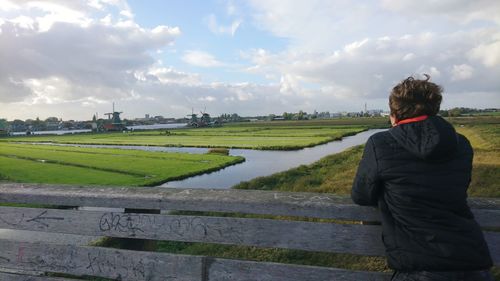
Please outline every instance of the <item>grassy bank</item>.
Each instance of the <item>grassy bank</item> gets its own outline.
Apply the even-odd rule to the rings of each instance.
[[[314,126],[308,123],[301,123],[300,127],[292,125],[270,126],[259,124],[251,126],[234,126],[214,128],[190,129],[179,129],[167,131],[148,131],[121,133],[109,133],[51,136],[29,136],[4,138],[0,140],[10,142],[45,142],[75,144],[134,145],[190,147],[241,148],[275,150],[291,150],[318,145],[366,130],[369,126]]]
[[[363,152],[363,146],[357,146],[341,153],[328,156],[310,165],[305,165],[266,177],[257,178],[248,182],[241,183],[233,188],[290,191],[327,192],[339,194],[350,194],[353,179]],[[268,261],[286,263],[336,267],[357,270],[367,270],[384,271],[388,270],[384,257],[367,257],[345,254],[313,253],[301,251],[278,249],[262,249],[254,247],[246,247],[226,246],[195,243],[160,242],[159,251],[178,253],[214,256],[227,258],[246,259],[258,261]],[[457,131],[467,136],[473,145],[475,152],[473,171],[473,178],[469,190],[470,196],[495,197],[500,197],[500,140],[500,128],[496,125],[473,125],[457,126]],[[494,268],[495,279],[500,281],[500,268]]]
[[[266,177],[257,178],[247,182],[243,182],[233,188],[290,191],[325,192],[343,194],[350,194],[353,179],[363,151],[363,146],[358,146],[337,154],[328,156],[310,165],[305,165]],[[469,196],[486,197],[500,197],[500,144],[500,126],[490,124],[469,125],[457,127],[456,130],[467,137],[474,149],[474,157],[472,179],[469,189]]]
[[[15,182],[49,183],[62,184],[95,185],[148,186],[157,185],[167,181],[176,180],[203,173],[220,169],[224,167],[244,161],[242,157],[225,156],[218,154],[198,154],[151,152],[131,150],[69,147],[0,143],[0,179]]]
[[[481,124],[479,125],[469,125],[457,127],[457,131],[467,137],[474,148],[474,159],[472,175],[472,179],[469,191],[470,196],[493,197],[500,197],[500,125],[489,125]]]

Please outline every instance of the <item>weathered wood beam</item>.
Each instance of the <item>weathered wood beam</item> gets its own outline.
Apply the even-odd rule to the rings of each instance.
[[[202,189],[183,189],[152,187],[95,187],[52,185],[26,184],[8,183],[10,184],[0,184],[0,202],[77,206],[147,209],[229,212],[323,218],[350,220],[376,221],[380,219],[378,211],[371,207],[361,207],[354,204],[348,196],[342,196],[324,193],[306,193],[244,190]],[[475,198],[469,200],[470,207],[476,209],[500,210],[500,198]],[[482,220],[488,221],[488,215],[480,216]]]
[[[346,253],[384,256],[384,248],[381,242],[381,226],[375,225],[341,224],[280,220],[200,216],[167,215],[153,214],[105,212],[101,211],[86,211],[7,207],[0,207],[0,228],[22,230],[50,232],[94,236],[103,236],[127,238],[212,243],[295,249],[311,251]],[[500,232],[484,232],[495,262],[500,264]]]
[[[236,280],[255,281],[316,281],[320,280],[343,281],[388,281],[391,277],[390,273],[373,272],[363,271],[355,271],[320,267],[293,265],[289,265],[274,263],[268,263],[219,259],[208,259],[206,263],[206,281],[232,281]]]
[[[283,248],[328,252],[349,253],[364,255],[384,255],[384,249],[380,236],[381,230],[380,226],[372,225],[321,223],[312,222],[222,217],[196,216],[180,216],[153,214],[85,211],[8,207],[0,207],[0,228],[49,232],[95,236],[104,236],[126,238],[182,241],[189,242],[198,242]]]
[[[8,273],[4,273],[0,272],[0,281],[79,281],[76,279],[61,278],[55,277],[40,276],[26,275],[14,274]]]
[[[77,276],[84,275],[117,279],[124,281],[193,281],[202,280],[203,270],[203,257],[157,253],[79,246],[21,242],[0,240],[0,267],[9,268],[21,268],[30,270],[70,274]]]

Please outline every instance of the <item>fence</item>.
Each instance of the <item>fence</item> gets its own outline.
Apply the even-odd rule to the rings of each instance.
[[[372,223],[379,221],[379,214],[374,208],[355,206],[348,197],[329,194],[262,191],[152,188],[90,187],[14,184],[0,184],[0,204],[7,203],[39,204],[57,206],[87,206],[91,207],[166,210],[224,212],[294,217],[333,219],[346,222],[342,223],[270,219],[202,216],[112,212],[108,210],[94,211],[67,209],[17,207],[0,207],[0,229],[27,230],[41,232],[142,239],[196,242],[292,249],[377,256],[384,256],[384,249],[380,238],[381,226]],[[277,280],[297,281],[342,280],[390,280],[390,274],[381,272],[353,271],[344,269],[225,259],[209,257],[114,249],[100,247],[24,241],[0,240],[0,280],[16,281],[21,280],[74,280],[80,276],[92,276],[120,280],[148,281],[167,280],[205,281],[252,280],[266,281]],[[475,198],[468,200],[477,220],[484,229],[500,228],[500,199]],[[500,265],[500,232],[484,231],[491,252],[496,265]],[[40,275],[46,272],[68,274],[75,277],[57,278]],[[362,225],[351,221],[371,222]]]

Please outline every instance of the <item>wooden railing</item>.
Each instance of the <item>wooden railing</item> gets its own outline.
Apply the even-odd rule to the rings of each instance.
[[[355,206],[348,197],[330,194],[232,190],[145,188],[116,187],[112,188],[14,184],[0,184],[0,203],[14,203],[115,208],[224,212],[331,219],[345,221],[341,223],[310,222],[294,220],[154,214],[101,211],[86,211],[71,209],[13,207],[0,207],[0,229],[24,230],[41,232],[142,239],[199,242],[342,253],[376,256],[384,256],[384,249],[380,238],[381,226],[373,223],[379,221],[379,213],[375,208]],[[0,239],[0,280],[77,280],[73,279],[39,276],[43,273],[60,273],[75,276],[92,276],[120,280],[148,281],[163,280],[209,281],[250,280],[268,281],[275,280],[299,281],[340,280],[390,280],[390,274],[381,272],[355,271],[343,269],[224,259],[211,257],[170,254],[154,252],[122,250],[91,246],[82,246],[60,243],[39,243]],[[475,198],[468,201],[478,222],[483,228],[500,228],[500,199]],[[484,231],[496,265],[500,265],[500,232]],[[371,222],[362,225],[351,221]]]

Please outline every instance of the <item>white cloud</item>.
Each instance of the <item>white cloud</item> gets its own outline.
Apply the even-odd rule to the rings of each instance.
[[[497,36],[497,41],[490,43],[485,43],[481,44],[474,48],[469,52],[469,56],[473,59],[477,59],[484,65],[488,67],[496,67],[500,66],[500,36],[500,32]]]
[[[230,16],[232,16],[238,14],[238,9],[234,2],[231,0],[226,3],[226,13]]]
[[[382,4],[384,8],[400,13],[415,15],[427,18],[445,17],[457,22],[464,24],[474,21],[491,21],[500,24],[500,15],[498,12],[500,9],[500,2],[496,0],[477,0],[473,1],[463,0],[441,0],[443,1],[427,0],[416,1],[410,0],[382,0]]]
[[[441,72],[435,67],[430,67],[428,74],[435,78],[440,78]]]
[[[471,78],[473,76],[474,72],[474,68],[469,65],[465,64],[460,64],[462,65],[453,65],[453,67],[451,71],[451,80],[454,81],[466,80]]]
[[[198,98],[198,101],[205,102],[212,102],[218,100],[215,97],[211,96],[204,96],[206,97],[202,97]]]
[[[210,31],[215,34],[227,34],[233,36],[234,36],[236,32],[242,23],[243,21],[240,19],[233,20],[231,24],[226,26],[218,24],[216,15],[212,14],[208,16],[207,20],[207,24]]]
[[[122,10],[121,12],[120,10],[120,15],[122,15],[128,18],[132,18],[134,17],[133,13],[129,10]]]
[[[274,54],[264,50],[255,50],[246,54],[255,65],[246,70],[267,75],[274,73],[281,76],[281,94],[304,93],[302,87],[310,82],[326,89],[342,89],[340,96],[350,95],[364,97],[368,99],[381,97],[386,97],[391,87],[400,80],[410,75],[426,73],[430,74],[434,81],[444,84],[445,88],[454,91],[474,91],[479,92],[498,91],[499,82],[495,77],[500,76],[500,68],[488,69],[479,63],[469,62],[465,64],[463,60],[468,52],[475,47],[474,42],[475,32],[466,33],[461,32],[438,37],[426,33],[390,38],[365,39],[350,43],[340,49],[329,52],[305,52],[289,50],[284,52]],[[480,39],[484,40],[492,34],[487,32]],[[441,56],[445,51],[448,56]],[[444,73],[445,68],[451,70]],[[461,82],[467,80],[466,84]],[[382,43],[385,47],[381,48]]]
[[[144,71],[153,64],[154,60],[148,52],[152,49],[159,49],[170,45],[180,33],[179,28],[162,26],[151,29],[143,28],[136,24],[125,26],[113,21],[110,15],[104,22],[92,17],[85,11],[94,7],[81,8],[81,13],[76,1],[51,1],[47,3],[39,1],[18,1],[18,12],[9,16],[0,16],[2,20],[0,38],[0,59],[3,65],[10,66],[0,68],[0,99],[1,103],[12,102],[22,102],[26,104],[54,104],[85,99],[89,97],[103,99],[123,98],[131,95],[130,89],[135,83],[134,71]],[[102,8],[111,3],[100,1]],[[37,11],[36,15],[30,14],[33,9]]]
[[[409,75],[430,74],[435,82],[442,84],[449,93],[477,92],[479,96],[494,92],[500,96],[500,82],[496,77],[500,77],[500,38],[498,34],[500,2],[491,0],[467,1],[431,1],[389,0],[381,2],[361,1],[355,5],[351,1],[333,0],[296,0],[293,5],[284,5],[278,0],[252,0],[251,4],[255,9],[254,18],[256,26],[277,36],[291,41],[284,51],[254,50],[244,52],[242,56],[254,64],[243,71],[262,74],[267,77],[282,77],[273,79],[281,85],[281,93],[310,93],[321,89],[322,93],[338,98],[361,97],[367,100],[385,99],[393,85]],[[304,91],[304,87],[313,84],[312,90]],[[322,99],[317,96],[319,105]]]
[[[299,94],[303,91],[299,85],[298,77],[295,76],[291,74],[286,74],[281,77],[280,84],[280,93],[286,96]]]
[[[409,61],[415,58],[415,54],[411,53],[409,53],[405,55],[404,56],[402,59],[404,61]]]
[[[10,11],[19,9],[19,6],[10,1],[6,0],[0,0],[0,11]]]
[[[317,50],[324,51],[342,46],[348,43],[361,40],[369,35],[374,36],[378,36],[378,34],[369,34],[363,31],[365,30],[368,18],[379,18],[376,12],[371,10],[365,1],[359,4],[354,4],[350,1],[338,0],[294,0],[293,5],[289,4],[284,4],[282,0],[250,0],[250,4],[255,10],[253,17],[255,24],[262,29],[270,32],[278,37],[290,39],[292,48],[304,50]],[[386,27],[378,25],[379,29]],[[386,34],[380,34],[381,37]]]
[[[197,50],[189,50],[184,53],[184,54],[182,58],[184,62],[185,62],[192,65],[202,67],[219,67],[224,65],[223,63],[219,61],[212,55],[206,52]]]
[[[171,67],[167,68],[163,67],[154,67],[149,70],[147,74],[150,77],[145,77],[143,73],[136,73],[138,80],[145,81],[149,78],[150,79],[156,80],[156,79],[160,82],[164,84],[172,83],[187,84],[195,85],[197,84],[201,84],[201,79],[199,75],[193,74],[177,71]]]
[[[29,87],[34,94],[31,103],[33,104],[44,103],[49,104],[60,103],[72,98],[71,97],[72,93],[72,89],[71,84],[67,81],[58,77],[50,77],[42,79],[28,79],[24,81],[25,86]]]

